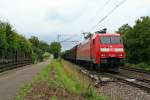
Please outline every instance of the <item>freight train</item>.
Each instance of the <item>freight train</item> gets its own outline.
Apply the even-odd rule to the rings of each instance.
[[[102,32],[99,31],[95,32],[95,35],[93,35],[89,38],[79,44],[75,46],[71,49],[64,52],[62,55],[63,58],[68,60],[73,61],[77,63],[84,64],[89,64],[90,66],[88,67],[91,67],[97,70],[102,71],[113,71],[118,72],[120,66],[124,64],[125,54],[124,47],[120,34],[100,33]]]

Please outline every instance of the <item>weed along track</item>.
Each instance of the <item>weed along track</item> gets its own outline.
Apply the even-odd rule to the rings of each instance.
[[[110,99],[115,100],[145,100],[149,100],[150,96],[150,87],[149,80],[143,79],[142,81],[142,78],[139,79],[136,77],[125,75],[121,73],[108,73],[102,72],[104,73],[97,72],[93,70],[92,71],[90,70],[85,69],[85,67],[78,65],[72,64],[77,70],[86,76],[91,80],[92,80],[93,84],[92,84],[96,89],[99,92],[104,95],[108,96]],[[70,63],[69,61],[68,63]]]
[[[33,82],[28,85],[29,87],[22,88],[26,90],[25,94],[23,89],[22,91],[21,89],[21,94],[17,96],[17,100],[23,100],[21,99],[30,100],[54,100],[52,99],[61,100],[107,100],[105,96],[100,95],[93,89],[95,88],[89,88],[89,86],[90,82],[86,79],[76,70],[63,60],[51,60],[52,63],[45,67],[33,81]]]

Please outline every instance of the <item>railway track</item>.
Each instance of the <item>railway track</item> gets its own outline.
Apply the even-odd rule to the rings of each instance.
[[[119,75],[126,77],[135,79],[141,81],[145,82],[150,84],[150,73],[148,71],[136,69],[134,68],[125,68],[127,67],[123,68],[121,66],[120,72],[119,70]]]
[[[148,92],[149,94],[150,92],[150,81],[145,79],[140,79],[136,77],[131,77],[126,75],[126,76],[119,73],[118,74],[116,73],[110,73],[106,72],[108,73],[104,72],[106,73],[101,73],[94,71],[90,71],[86,69],[82,66],[81,66],[77,68],[79,71],[86,75],[90,78],[94,80],[96,82],[95,85],[96,86],[97,86],[104,83],[109,82],[120,82],[136,87]]]
[[[137,87],[144,90],[148,92],[150,92],[150,81],[144,80],[145,79],[142,80],[135,78],[123,76],[118,74],[104,73],[106,76],[114,78],[124,83]]]
[[[139,80],[137,81],[142,81],[146,83],[150,84],[150,80],[149,79],[137,78],[139,77],[125,75],[121,73],[119,73],[119,75],[127,78],[134,79]]]
[[[142,73],[146,74],[150,74],[150,71],[145,70],[136,68],[129,67],[125,66],[127,67],[120,67],[120,69],[132,71]]]

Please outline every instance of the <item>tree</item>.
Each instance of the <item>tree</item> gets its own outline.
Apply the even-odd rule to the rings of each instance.
[[[7,22],[4,22],[0,21],[0,57],[1,55],[3,59],[16,59],[19,55],[21,60],[22,59],[26,57],[27,55],[28,57],[31,56],[32,48],[31,49],[31,44],[24,36],[20,35],[14,30],[13,29],[11,25]]]
[[[45,52],[49,52],[50,51],[50,47],[49,46],[46,42],[42,41],[39,41],[38,37],[32,36],[29,40],[27,39],[23,36],[19,34],[14,30],[13,31],[13,27],[7,22],[4,22],[0,21],[0,58],[3,59],[7,59],[5,60],[9,59],[9,61],[12,60],[20,60],[24,59],[25,60],[27,58],[31,59],[31,55],[33,59],[33,60],[37,60],[37,59],[41,60],[43,59],[43,55]]]
[[[150,63],[150,35],[150,17],[141,17],[141,18],[137,20],[134,26],[132,27],[126,24],[127,25],[124,25],[118,29],[118,33],[119,31],[123,36],[124,43],[125,45],[127,58],[130,63],[136,63],[145,62]]]
[[[0,49],[4,49],[8,48],[8,45],[6,37],[7,38],[6,36],[5,27],[4,28],[5,25],[6,24],[0,21]]]
[[[58,42],[52,42],[50,45],[50,52],[53,54],[54,58],[58,58],[61,51],[61,44]]]
[[[128,32],[128,31],[132,29],[132,27],[127,24],[125,24],[121,26],[118,30],[118,31],[115,32],[118,33],[122,35],[123,35]]]
[[[38,60],[42,61],[43,59],[43,54],[46,52],[50,52],[50,49],[49,44],[45,43],[47,42],[41,41],[37,38],[39,37],[31,36],[32,37],[28,40],[32,43],[32,47],[34,54],[34,58],[38,58],[34,60]]]
[[[41,47],[42,51],[46,52],[50,52],[50,49],[49,44],[45,43],[47,42],[41,41],[39,43],[39,47],[40,49]]]

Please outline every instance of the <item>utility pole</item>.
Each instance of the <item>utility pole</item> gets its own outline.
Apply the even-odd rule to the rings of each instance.
[[[61,35],[59,33],[57,36],[57,41],[60,42],[60,39]]]

